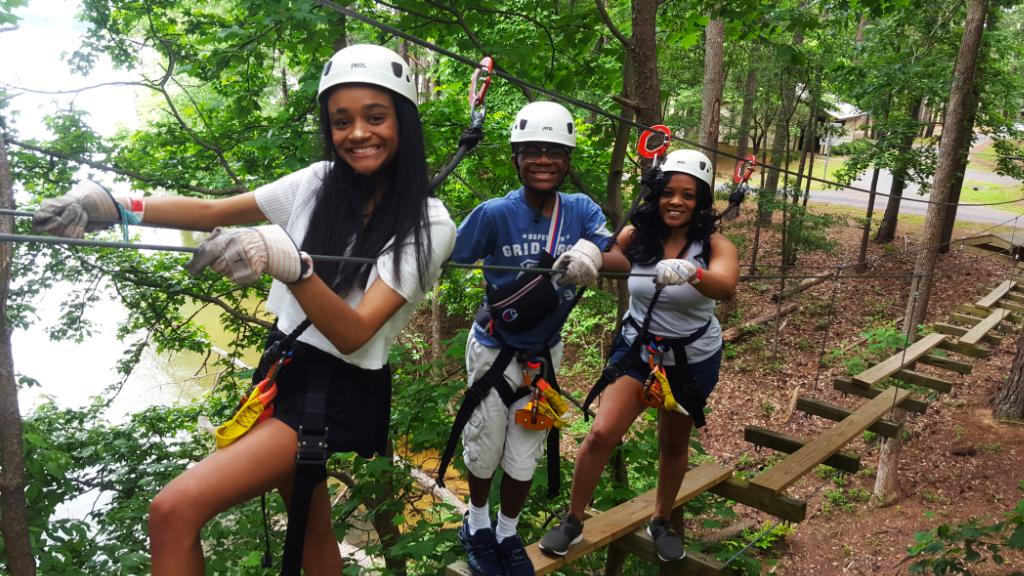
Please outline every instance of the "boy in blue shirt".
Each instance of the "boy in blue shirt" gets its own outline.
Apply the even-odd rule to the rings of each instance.
[[[576,287],[596,283],[599,269],[626,272],[630,266],[606,226],[606,220],[599,206],[585,194],[559,194],[558,188],[569,171],[570,154],[576,143],[575,124],[569,111],[554,102],[534,102],[519,110],[511,131],[513,158],[522,187],[478,205],[459,227],[452,261],[521,267],[555,268],[563,271],[554,275],[516,271],[484,270],[488,289],[484,307],[489,313],[479,315],[467,341],[466,360],[470,388],[454,429],[462,428],[465,463],[469,471],[470,507],[459,534],[473,572],[488,575],[531,575],[535,573],[515,529],[528,492],[549,429],[530,429],[515,423],[515,413],[530,402],[528,361],[542,360],[541,375],[552,383],[563,353],[559,333],[576,299]],[[488,500],[492,476],[500,464],[504,472],[500,489],[500,510],[492,529]],[[557,456],[557,434],[548,448]],[[449,446],[450,454],[458,437],[454,430]],[[557,467],[549,472],[549,479],[557,479]]]

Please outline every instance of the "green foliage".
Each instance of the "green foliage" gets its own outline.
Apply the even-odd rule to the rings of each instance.
[[[826,355],[825,359],[826,365],[832,365],[838,362],[842,362],[848,375],[854,375],[883,360],[903,349],[906,341],[905,335],[895,327],[894,323],[884,323],[859,334],[866,340],[864,346],[845,352],[838,349],[831,349]]]
[[[1003,569],[1010,569],[1003,555],[1005,550],[1024,551],[1024,499],[1020,499],[1014,509],[1004,514],[1001,520],[989,524],[975,517],[956,525],[942,524],[930,530],[916,533],[914,544],[908,548],[908,555],[916,560],[910,567],[911,574],[974,574],[973,570],[986,569],[990,564]],[[1017,575],[1024,574],[1018,570],[1010,573]]]
[[[0,25],[7,25],[16,23],[18,21],[18,17],[14,14],[14,9],[28,5],[28,0],[0,0]]]
[[[873,144],[871,140],[863,138],[852,140],[831,146],[831,154],[839,156],[847,156],[861,154],[865,154],[870,151]]]

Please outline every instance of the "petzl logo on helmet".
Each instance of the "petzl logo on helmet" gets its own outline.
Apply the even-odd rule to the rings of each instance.
[[[502,320],[506,322],[513,322],[517,319],[519,315],[516,309],[512,308],[508,308],[502,312]]]
[[[367,67],[368,66],[364,63],[360,62],[355,62],[350,65],[351,70],[352,69],[366,69]]]

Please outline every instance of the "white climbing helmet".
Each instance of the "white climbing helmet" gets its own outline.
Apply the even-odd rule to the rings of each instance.
[[[706,183],[710,187],[712,186],[713,176],[713,166],[711,160],[703,153],[696,150],[677,150],[668,154],[660,168],[662,172],[677,172],[690,175]]]
[[[525,142],[546,142],[558,144],[572,148],[576,147],[576,132],[573,117],[567,109],[559,104],[547,101],[539,101],[527,104],[518,112],[511,128],[510,141],[513,144]]]
[[[346,83],[364,83],[382,87],[398,93],[417,105],[417,92],[409,65],[402,57],[395,52],[382,46],[367,44],[359,44],[345,47],[334,54],[324,67],[319,83],[318,98],[328,89],[336,85]]]

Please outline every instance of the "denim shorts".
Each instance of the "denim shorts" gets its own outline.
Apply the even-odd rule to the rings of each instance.
[[[722,349],[720,348],[709,357],[698,362],[688,364],[694,387],[700,394],[705,402],[712,392],[718,382],[722,357]],[[625,374],[641,382],[645,381],[651,370],[647,363],[639,359],[626,367]],[[628,351],[630,346],[620,333],[615,339],[608,363],[613,364],[619,361]],[[674,390],[677,385],[681,386],[687,383],[678,381],[683,377],[677,366],[665,366],[665,371]]]

